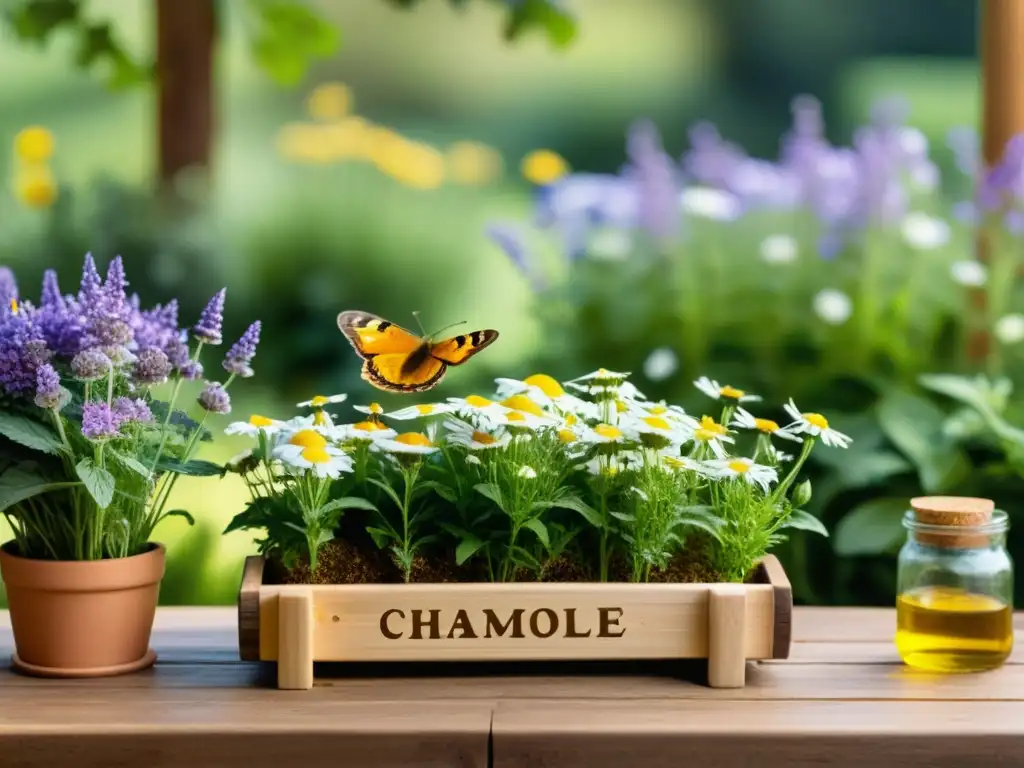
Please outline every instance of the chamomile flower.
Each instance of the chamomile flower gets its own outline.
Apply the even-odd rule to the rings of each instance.
[[[337,425],[327,432],[334,439],[340,442],[372,442],[394,438],[397,434],[396,430],[391,429],[376,421],[365,421],[352,424]]]
[[[306,401],[297,403],[297,407],[302,408],[322,409],[328,405],[339,404],[343,402],[347,399],[347,394],[342,393],[328,396],[321,395],[317,395]]]
[[[707,475],[707,469],[705,465],[691,458],[668,453],[662,453],[662,462],[664,466],[677,471],[683,470],[696,472],[698,474],[703,475]]]
[[[623,421],[621,428],[630,438],[638,441],[648,447],[662,449],[672,445],[680,445],[691,437],[692,429],[688,430],[681,423],[670,420],[660,415],[648,415],[638,416],[630,415]]]
[[[406,432],[398,435],[392,439],[385,439],[375,440],[371,446],[371,450],[382,451],[398,454],[419,455],[424,455],[436,452],[438,448],[427,435],[417,432]]]
[[[748,429],[753,429],[765,434],[802,443],[802,439],[787,427],[783,427],[773,420],[755,417],[742,407],[738,407],[730,425]]]
[[[537,473],[535,469],[530,466],[526,465],[522,465],[517,472],[517,476],[521,478],[528,479],[534,479],[537,477]]]
[[[524,393],[540,403],[553,402],[566,395],[565,390],[559,382],[547,374],[534,374],[522,380],[507,378],[495,378],[497,386],[496,393],[498,397],[503,398],[516,394]]]
[[[714,453],[721,458],[725,456],[725,449],[722,443],[727,442],[731,443],[735,440],[729,435],[727,427],[716,422],[713,417],[704,415],[699,422],[695,422],[695,426],[692,433],[692,439],[698,442],[707,444]]]
[[[540,416],[525,411],[517,410],[507,410],[497,423],[510,427],[524,428],[531,430],[536,430],[554,427],[558,424],[558,420],[550,415],[544,414]]]
[[[738,389],[727,384],[723,386],[716,381],[712,380],[705,376],[703,376],[693,382],[695,386],[705,394],[716,400],[720,399],[737,402],[748,402],[759,401],[763,398],[757,395],[748,394],[744,390]]]
[[[767,494],[772,483],[778,480],[777,471],[772,467],[755,463],[752,459],[733,457],[707,461],[705,465],[710,475],[719,478],[741,479],[751,484],[759,487]]]
[[[620,428],[605,423],[601,423],[591,428],[586,428],[581,435],[581,439],[586,442],[591,443],[605,444],[610,443],[625,443],[628,439],[627,434]]]
[[[632,452],[621,452],[613,455],[600,455],[578,466],[590,474],[597,476],[613,476],[642,466],[642,457]]]
[[[630,372],[620,372],[612,371],[602,368],[569,381],[566,383],[573,388],[582,391],[588,391],[591,386],[609,387],[615,387],[619,386],[631,375]]]
[[[247,421],[234,422],[224,429],[224,434],[229,435],[241,434],[250,437],[258,437],[261,432],[269,436],[287,428],[286,422],[273,419],[257,414],[252,414]]]
[[[452,411],[461,417],[468,419],[478,424],[487,423],[494,425],[502,423],[509,409],[499,403],[484,397],[474,394],[463,398],[451,397],[447,399],[452,408]]]
[[[374,421],[379,422],[381,417],[384,413],[384,409],[378,403],[374,402],[367,406],[361,405],[354,405],[353,409],[357,411],[368,415],[369,417],[368,421]]]
[[[511,395],[499,403],[506,408],[534,415],[538,417],[542,417],[546,416],[545,412],[539,403],[538,403],[525,394],[520,393]]]
[[[468,423],[457,419],[449,419],[443,423],[448,432],[447,439],[449,443],[462,446],[471,451],[486,450],[506,447],[513,437],[501,427],[491,430],[479,429]]]
[[[796,406],[792,398],[784,407],[786,411],[795,421],[786,428],[796,433],[803,433],[818,437],[828,446],[835,447],[847,448],[852,441],[851,437],[831,428],[827,419],[822,414],[811,412],[803,413]]]
[[[386,418],[400,420],[409,420],[417,418],[423,418],[436,415],[451,413],[454,409],[451,405],[442,403],[435,403],[433,404],[421,404],[406,407],[396,411],[384,414]]]
[[[319,478],[338,478],[342,472],[351,472],[353,467],[351,458],[342,450],[330,444],[320,433],[307,429],[293,433],[286,442],[276,447],[273,454],[285,467],[292,470],[311,471]]]

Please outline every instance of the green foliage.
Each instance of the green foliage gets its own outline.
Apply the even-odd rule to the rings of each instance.
[[[819,519],[793,505],[812,499],[808,481],[794,485],[817,440],[844,445],[849,438],[832,429],[821,430],[802,414],[785,430],[735,429],[737,405],[729,393],[718,423],[708,415],[697,420],[676,407],[648,401],[623,375],[602,369],[565,385],[594,395],[592,402],[572,395],[551,377],[538,375],[521,382],[503,379],[493,400],[475,396],[432,405],[427,414],[444,414],[441,424],[414,408],[342,425],[321,406],[313,406],[314,415],[260,426],[236,425],[231,430],[250,433],[257,445],[228,466],[243,478],[254,498],[224,531],[261,530],[258,549],[291,567],[306,562],[310,579],[332,578],[317,571],[320,548],[337,536],[354,546],[364,539],[389,552],[399,578],[409,583],[423,567],[459,568],[460,577],[498,581],[550,578],[557,568],[570,567],[594,580],[648,581],[686,555],[728,581],[743,581],[768,550],[787,539],[786,529],[829,535]],[[397,433],[384,424],[416,417],[427,419],[426,432]],[[797,459],[781,454],[771,441],[773,431],[803,445]],[[728,455],[725,445],[745,443],[747,454]]]
[[[317,14],[306,4],[292,0],[247,0],[247,22],[251,30],[250,49],[255,62],[281,85],[290,86],[299,83],[313,60],[332,56],[339,48],[340,38],[338,30]]]

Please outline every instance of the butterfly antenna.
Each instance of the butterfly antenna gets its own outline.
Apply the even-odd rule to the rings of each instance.
[[[419,316],[419,310],[414,310],[412,313],[421,332],[422,336],[426,337],[427,334]]]
[[[432,339],[444,331],[457,326],[465,324],[469,321],[463,320],[445,326],[435,331],[428,336],[428,338]]]

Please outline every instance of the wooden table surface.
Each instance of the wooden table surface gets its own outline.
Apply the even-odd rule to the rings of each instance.
[[[639,766],[661,768],[684,766],[871,766],[875,768],[1024,765],[1024,648],[1001,670],[975,675],[941,676],[914,672],[901,665],[892,644],[893,610],[796,608],[791,659],[748,665],[745,689],[714,690],[682,678],[700,679],[701,666],[584,669],[571,676],[555,665],[541,668],[443,676],[417,668],[321,669],[313,691],[277,691],[270,665],[238,662],[236,610],[228,608],[161,608],[152,642],[160,657],[154,669],[128,676],[94,680],[40,680],[10,672],[8,660],[12,644],[7,615],[0,612],[0,766],[189,768],[359,766],[560,767]],[[1024,614],[1016,616],[1018,649],[1024,630]]]

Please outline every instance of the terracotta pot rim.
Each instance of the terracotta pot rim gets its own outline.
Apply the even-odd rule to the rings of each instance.
[[[81,592],[114,591],[152,584],[162,580],[165,568],[166,546],[158,542],[148,542],[146,551],[126,558],[113,558],[101,560],[70,560],[56,561],[23,557],[11,551],[16,548],[16,542],[9,541],[0,546],[0,575],[7,586],[42,591]]]

